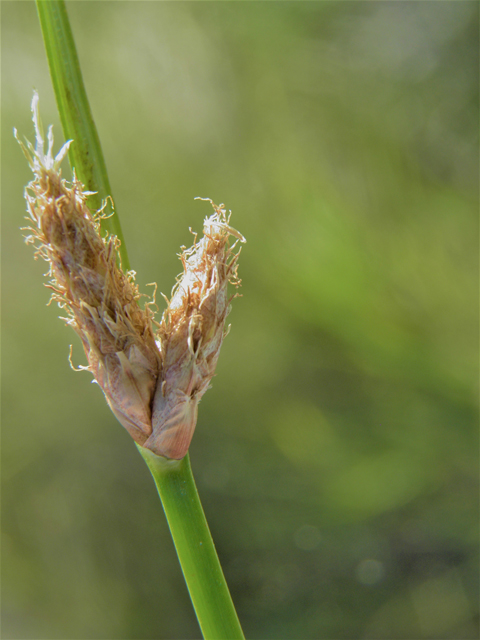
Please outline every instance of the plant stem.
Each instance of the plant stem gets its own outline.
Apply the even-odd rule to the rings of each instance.
[[[112,192],[109,181],[105,162],[98,135],[89,104],[81,72],[77,53],[64,1],[60,0],[36,0],[36,4],[58,108],[65,138],[74,140],[69,150],[69,159],[71,167],[75,169],[76,176],[88,191],[95,192],[89,197],[88,206],[94,210],[100,210],[105,203],[104,213],[108,216],[113,211],[111,202]],[[102,226],[111,233],[117,236],[121,241],[120,252],[124,270],[129,270],[129,262],[118,215],[113,215],[102,220]]]
[[[157,456],[144,448],[137,446],[151,472],[160,496],[187,585],[205,640],[240,640],[244,638],[203,511],[194,481],[188,455],[180,461],[169,460]],[[36,0],[37,8],[49,64],[50,71],[65,138],[74,140],[69,152],[70,163],[78,178],[88,190],[97,192],[89,200],[89,205],[98,210],[112,193],[100,143],[87,98],[71,29],[63,0]],[[121,252],[123,269],[129,269],[128,257],[117,213],[102,222],[107,230],[121,239]],[[107,202],[106,213],[111,205]]]
[[[222,570],[195,485],[188,454],[180,461],[170,460],[157,456],[148,450],[137,445],[140,452],[150,469],[163,505],[178,556],[204,638],[211,640],[243,640],[243,634]]]

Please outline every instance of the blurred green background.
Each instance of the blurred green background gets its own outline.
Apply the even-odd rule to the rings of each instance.
[[[190,454],[199,491],[245,633],[250,639],[478,639],[478,436],[477,432],[478,316],[478,2],[74,2],[67,6],[132,265],[143,292],[152,280],[168,295],[181,268],[176,254],[211,211],[208,203],[194,202],[194,196],[210,197],[233,210],[232,224],[247,237],[240,264],[243,297],[235,301],[214,384],[202,402]],[[152,479],[125,430],[117,423],[89,374],[72,372],[67,357],[72,342],[74,364],[86,363],[78,338],[60,322],[41,280],[47,265],[35,261],[20,232],[25,208],[22,192],[31,175],[11,129],[33,138],[29,107],[34,87],[38,90],[44,123],[54,123],[57,150],[63,141],[34,4],[3,1],[2,14],[3,415],[3,637],[10,639],[188,639],[200,635]]]

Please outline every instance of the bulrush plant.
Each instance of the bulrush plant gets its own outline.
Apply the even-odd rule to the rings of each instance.
[[[88,205],[91,194],[74,175],[70,183],[62,177],[60,166],[74,140],[68,141],[55,156],[52,126],[48,130],[46,141],[39,111],[39,98],[35,91],[32,102],[35,145],[14,133],[34,174],[34,178],[25,189],[29,226],[25,227],[27,243],[35,246],[35,257],[44,259],[49,266],[47,287],[52,290],[51,298],[66,314],[65,320],[80,337],[89,364],[78,368],[90,372],[102,390],[113,413],[138,445],[153,475],[163,503],[182,566],[205,638],[239,638],[243,637],[203,514],[192,478],[189,463],[183,469],[179,465],[187,455],[197,420],[198,404],[214,375],[221,345],[228,330],[226,322],[231,300],[239,294],[229,294],[227,285],[240,286],[237,273],[240,242],[246,239],[230,225],[230,216],[223,207],[212,204],[214,213],[205,219],[202,238],[180,254],[183,270],[177,280],[160,322],[154,321],[154,298],[140,306],[141,295],[135,282],[135,271],[123,271],[118,237],[101,230],[105,207],[93,212]],[[199,543],[189,539],[188,530],[192,523],[181,522],[172,503],[171,481],[178,484],[178,473],[187,473],[184,485],[192,492],[194,527],[202,545],[206,542],[206,556],[198,560],[190,547]],[[216,582],[221,584],[220,600],[227,613],[221,611],[209,591],[217,592]],[[214,629],[225,625],[225,616],[232,628],[226,636]],[[197,580],[189,580],[188,564],[192,559]],[[209,606],[210,599],[213,606],[207,613],[198,610]],[[194,589],[202,590],[204,604]]]
[[[230,225],[230,217],[222,206],[213,205],[213,214],[205,219],[202,237],[179,255],[183,266],[160,322],[154,319],[155,299],[147,299],[143,304],[128,258],[117,213],[113,212],[113,198],[100,143],[88,102],[65,4],[62,0],[37,0],[36,4],[64,135],[68,142],[54,156],[52,127],[45,137],[39,113],[38,96],[35,92],[32,103],[36,145],[18,140],[35,176],[25,189],[29,225],[26,240],[36,247],[35,257],[43,258],[49,265],[47,286],[64,313],[66,322],[79,334],[88,364],[79,368],[89,370],[102,390],[113,413],[130,434],[153,476],[202,633],[206,640],[244,640],[244,636],[222,570],[194,482],[188,451],[197,421],[198,404],[213,377],[223,339],[228,331],[226,320],[234,294],[228,291],[229,284],[240,286],[237,273],[239,248],[246,239]],[[62,177],[60,166],[67,153],[73,173],[71,183]]]

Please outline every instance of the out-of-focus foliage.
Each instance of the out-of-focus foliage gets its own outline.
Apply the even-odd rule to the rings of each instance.
[[[155,280],[167,295],[181,266],[175,252],[192,241],[187,228],[199,231],[210,206],[192,200],[205,195],[233,210],[232,224],[248,237],[240,262],[244,297],[236,300],[213,388],[203,399],[191,451],[192,463],[210,526],[248,638],[472,639],[478,637],[477,614],[478,457],[477,426],[478,3],[472,2],[68,2],[87,89],[106,156],[114,197],[140,287]],[[33,2],[2,2],[3,336],[3,636],[10,639],[193,638],[200,636],[152,480],[131,439],[114,418],[88,374],[70,371],[66,357],[72,341],[74,363],[84,363],[80,342],[61,322],[41,283],[45,265],[34,261],[19,232],[25,208],[21,195],[30,173],[11,131],[32,136],[29,108],[33,87],[39,91],[44,123],[54,122],[59,149],[62,138]]]

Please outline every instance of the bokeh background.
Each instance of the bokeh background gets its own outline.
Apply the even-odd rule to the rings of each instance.
[[[67,5],[132,264],[143,292],[152,280],[168,295],[181,268],[176,253],[191,242],[190,227],[199,232],[210,207],[193,197],[210,197],[233,210],[232,224],[248,238],[240,264],[243,297],[235,301],[213,388],[203,399],[191,451],[192,465],[209,522],[246,635],[253,639],[478,639],[478,436],[477,432],[478,316],[478,3],[470,2],[71,2]],[[3,386],[3,637],[10,639],[188,639],[200,635],[151,477],[127,433],[115,420],[89,374],[72,372],[67,361],[71,342],[75,364],[86,363],[78,339],[60,320],[41,281],[46,268],[22,242],[23,188],[31,175],[11,130],[33,137],[29,108],[33,87],[39,91],[44,122],[54,124],[58,149],[63,140],[33,2],[1,2],[2,50]]]

